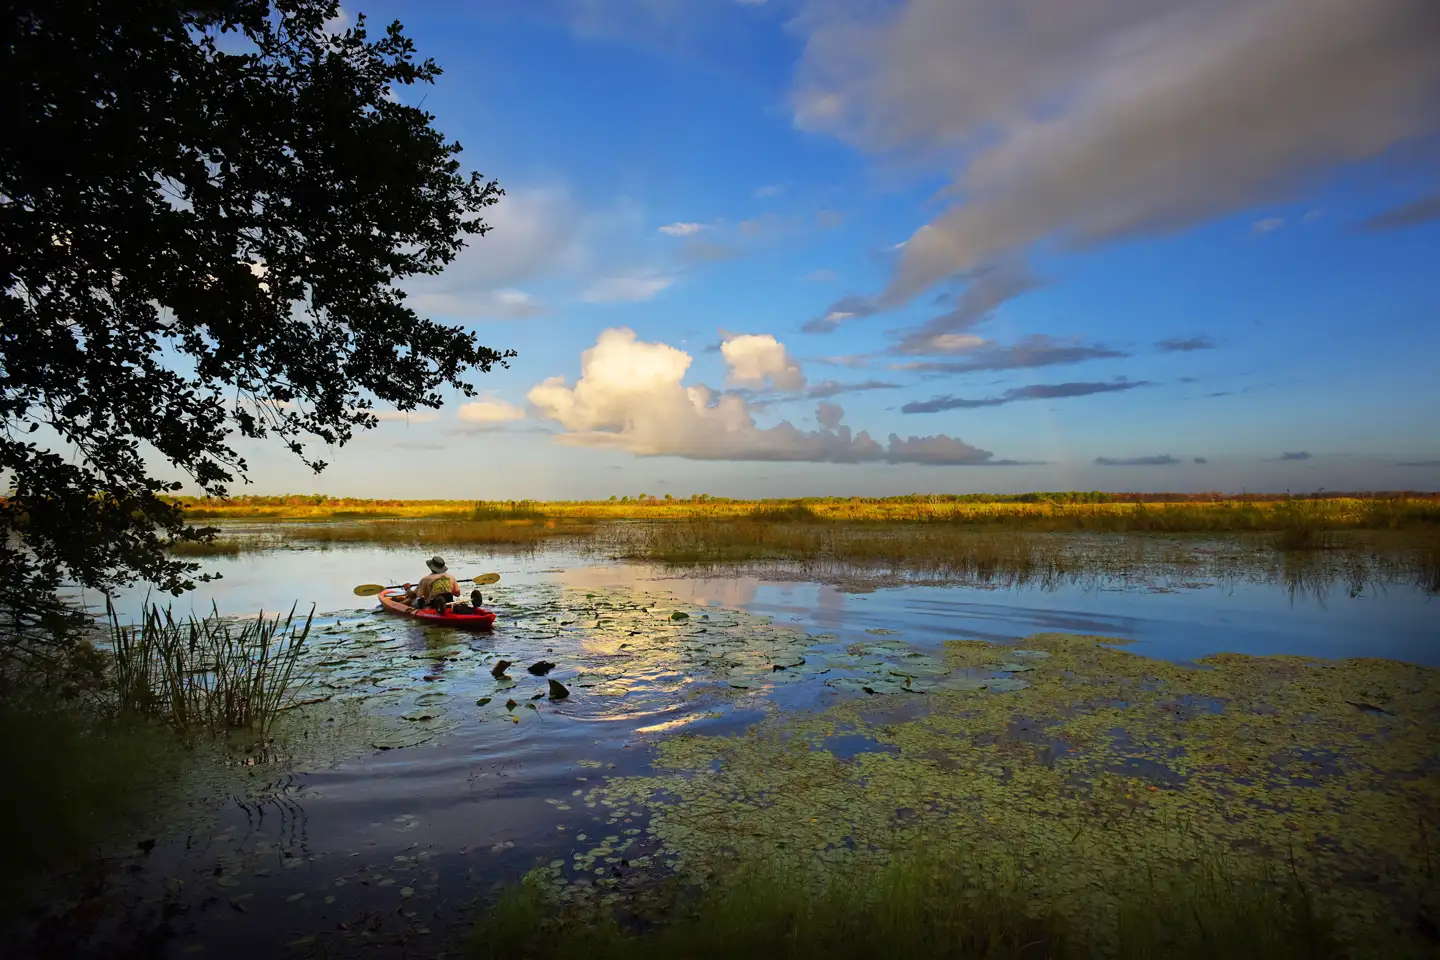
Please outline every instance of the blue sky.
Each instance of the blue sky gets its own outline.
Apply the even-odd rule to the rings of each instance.
[[[416,308],[520,353],[509,369],[478,377],[479,407],[457,398],[436,414],[387,421],[334,454],[318,478],[279,448],[249,449],[254,493],[319,490],[342,495],[566,498],[651,493],[777,496],[1054,489],[1189,490],[1435,489],[1440,486],[1440,435],[1425,414],[1440,408],[1434,368],[1440,353],[1440,27],[1427,0],[1018,0],[1001,8],[983,0],[515,0],[509,3],[353,3],[377,28],[395,18],[446,73],[434,88],[400,90],[465,147],[462,160],[506,188],[491,225],[443,276],[410,286]]]

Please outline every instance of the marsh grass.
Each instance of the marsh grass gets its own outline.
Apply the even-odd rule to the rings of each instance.
[[[317,525],[298,532],[296,538],[311,543],[337,545],[347,544],[440,545],[483,545],[528,547],[567,537],[584,537],[594,532],[594,524],[584,521],[535,520],[523,518],[499,519],[390,521],[337,525]]]
[[[792,523],[767,521],[696,521],[652,524],[616,531],[616,547],[627,556],[676,565],[704,565],[764,561],[817,565],[844,564],[864,569],[897,569],[925,573],[988,580],[998,577],[1064,575],[1073,560],[1062,538],[981,532],[920,525],[872,527],[829,523]]]
[[[469,948],[472,960],[544,957],[553,960],[639,960],[771,957],[793,960],[843,960],[881,957],[936,958],[1134,958],[1289,958],[1319,960],[1346,955],[1331,918],[1294,876],[1234,875],[1217,859],[1205,862],[1184,876],[1145,879],[1126,890],[1095,891],[1103,906],[1064,909],[1036,894],[1034,885],[1011,877],[976,874],[963,860],[908,855],[877,872],[840,872],[821,883],[782,863],[743,866],[688,898],[677,884],[630,916],[570,907],[532,879],[508,891],[479,923]]]
[[[744,516],[744,520],[753,523],[812,523],[821,522],[822,518],[811,508],[802,503],[796,502],[787,504],[766,504],[756,507]]]
[[[309,496],[251,497],[220,502],[180,498],[188,519],[515,519],[664,520],[787,519],[797,521],[823,520],[860,523],[943,523],[1055,532],[1166,532],[1171,533],[1278,532],[1308,525],[1321,529],[1411,529],[1440,526],[1440,496],[1410,494],[1331,496],[1248,495],[1228,500],[1212,494],[1195,501],[1164,499],[1169,495],[1037,494],[994,498],[919,495],[889,498],[812,498],[782,501],[717,500],[703,496],[684,500],[640,499],[554,502],[372,501]]]
[[[107,601],[114,664],[113,689],[119,714],[161,721],[186,736],[198,733],[217,735],[242,728],[263,736],[301,681],[296,668],[313,619],[313,611],[298,623],[294,607],[288,616],[228,623],[214,610],[209,617],[177,620],[169,610],[147,603],[140,624],[123,627]]]
[[[548,515],[532,500],[506,502],[478,502],[469,515],[469,519],[476,521],[513,520],[544,521]]]

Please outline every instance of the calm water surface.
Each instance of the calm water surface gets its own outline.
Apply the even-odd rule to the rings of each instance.
[[[694,579],[668,577],[655,567],[596,564],[558,553],[521,558],[462,552],[446,556],[458,576],[498,570],[503,582],[485,593],[500,619],[492,636],[428,628],[388,615],[351,591],[357,583],[415,581],[424,572],[423,555],[413,550],[281,550],[208,562],[224,577],[173,603],[177,612],[208,612],[212,600],[224,616],[288,610],[298,598],[318,611],[314,644],[326,645],[328,688],[344,695],[360,686],[395,691],[358,704],[402,729],[399,738],[349,746],[338,764],[317,760],[298,771],[257,766],[252,790],[221,803],[214,824],[116,861],[111,892],[143,928],[173,906],[160,956],[353,955],[436,956],[466,926],[475,895],[551,859],[565,860],[594,837],[635,836],[629,857],[645,855],[643,824],[611,819],[606,809],[587,809],[577,795],[603,777],[646,772],[654,743],[674,731],[731,734],[777,709],[815,709],[855,692],[830,682],[845,672],[840,658],[823,671],[812,669],[857,641],[896,640],[933,653],[945,639],[978,638],[1004,643],[1041,631],[1092,633],[1136,640],[1135,652],[1185,662],[1216,652],[1386,657],[1440,666],[1440,600],[1405,587],[1352,595],[1339,584],[1321,602],[1264,584],[995,590],[926,584],[847,592],[830,585],[754,578]],[[543,698],[546,683],[524,669],[544,657],[573,694],[566,701]],[[116,599],[122,619],[135,617],[145,594],[131,590]],[[513,686],[495,681],[489,669],[501,657],[512,661]],[[787,628],[780,640],[757,630],[755,616]],[[804,661],[811,674],[772,671],[771,663]]]

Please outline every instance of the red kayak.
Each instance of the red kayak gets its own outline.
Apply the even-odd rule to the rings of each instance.
[[[379,600],[383,608],[388,611],[406,616],[434,626],[443,626],[461,629],[480,630],[487,630],[493,627],[496,616],[492,611],[480,609],[473,613],[437,612],[431,609],[417,610],[402,601],[406,593],[402,587],[379,593]]]

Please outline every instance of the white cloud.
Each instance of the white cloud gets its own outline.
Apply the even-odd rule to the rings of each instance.
[[[516,421],[526,418],[524,410],[505,401],[490,399],[465,403],[460,406],[457,415],[461,421],[471,424],[491,425]]]
[[[806,381],[800,367],[773,335],[744,334],[726,339],[721,346],[721,353],[729,368],[726,382],[733,386],[792,391],[803,389]]]
[[[985,463],[992,454],[945,436],[903,439],[892,435],[888,451],[864,431],[854,434],[843,422],[843,409],[825,402],[817,410],[819,431],[800,430],[785,420],[769,429],[757,426],[751,406],[738,394],[718,395],[703,385],[685,386],[682,382],[693,361],[689,354],[666,344],[642,342],[627,328],[606,329],[581,358],[581,378],[571,387],[563,377],[553,377],[532,388],[527,398],[543,417],[560,423],[568,432],[558,438],[569,445],[623,450],[638,456],[673,456],[696,460],[780,461],[848,463],[870,462],[950,464]]]
[[[1258,234],[1265,234],[1279,229],[1285,225],[1285,219],[1276,217],[1258,220],[1252,226],[1253,231]]]
[[[786,189],[785,185],[781,184],[768,184],[755,189],[754,196],[758,199],[768,199],[780,196]]]
[[[681,237],[693,235],[705,229],[705,225],[697,222],[677,222],[666,225],[658,227],[658,232],[673,237]]]
[[[641,273],[629,275],[605,278],[590,285],[582,294],[582,299],[588,302],[633,302],[649,300],[668,287],[674,282],[675,277]]]
[[[904,153],[958,172],[952,193],[962,200],[907,243],[880,305],[892,308],[942,280],[1003,254],[1049,240],[1078,245],[1173,230],[1299,190],[1329,170],[1378,157],[1394,146],[1440,132],[1440,37],[1433,0],[1030,0],[1012,0],[1001,17],[988,0],[903,0],[881,5],[812,0],[798,24],[808,36],[793,98],[797,125],[830,132],[868,150]]]

